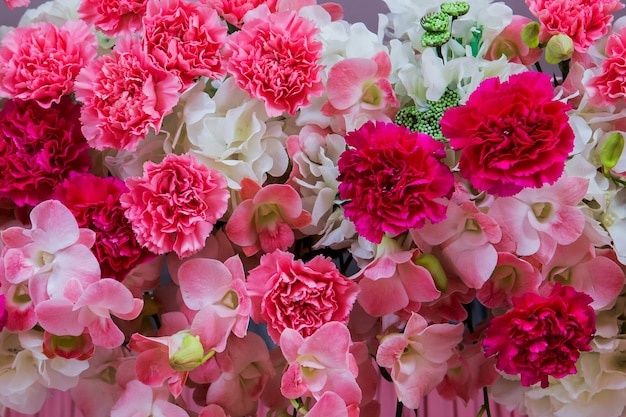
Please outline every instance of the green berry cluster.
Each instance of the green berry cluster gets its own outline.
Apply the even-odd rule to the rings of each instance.
[[[441,141],[445,141],[440,129],[440,121],[445,111],[450,108],[459,106],[460,95],[454,90],[448,88],[439,100],[435,101],[427,101],[428,107],[424,109],[419,109],[415,106],[411,106],[403,108],[398,112],[395,118],[395,123],[405,127],[414,132],[418,132],[427,134],[436,139]]]
[[[440,47],[449,41],[451,37],[451,22],[450,18],[454,19],[465,14],[469,11],[469,3],[462,1],[458,2],[448,2],[444,3],[440,6],[441,12],[436,12],[425,15],[419,22],[425,31],[421,39],[423,47]]]

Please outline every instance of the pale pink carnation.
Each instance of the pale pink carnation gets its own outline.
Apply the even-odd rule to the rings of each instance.
[[[384,233],[398,234],[423,225],[426,219],[435,222],[444,220],[446,212],[446,204],[440,199],[452,194],[454,179],[450,170],[441,160],[445,155],[444,145],[425,134],[414,132],[392,123],[370,122],[364,124],[359,130],[348,133],[345,139],[350,148],[343,152],[338,162],[340,184],[338,189],[341,198],[348,201],[344,206],[345,216],[354,222],[357,232],[371,242],[380,243]]]
[[[14,29],[3,38],[0,50],[0,96],[36,101],[45,108],[49,108],[52,103],[58,103],[62,96],[72,93],[75,78],[81,69],[89,63],[96,55],[97,39],[84,22],[70,19],[61,28],[46,22],[34,23],[28,27],[19,27]]]
[[[81,120],[85,136],[91,146],[99,150],[107,148],[132,151],[136,150],[138,142],[144,139],[151,128],[158,134],[164,116],[170,112],[178,100],[179,83],[175,76],[153,64],[141,45],[141,40],[129,37],[120,40],[111,54],[101,56],[82,70],[76,80],[75,86],[76,98],[84,104],[81,110]]]
[[[450,140],[450,145],[453,149],[462,151],[459,162],[460,173],[476,188],[500,196],[514,195],[525,188],[539,188],[546,184],[552,184],[561,177],[568,156],[574,145],[574,133],[569,124],[568,110],[570,106],[554,99],[554,94],[550,76],[543,73],[526,72],[510,76],[504,83],[497,77],[484,80],[470,96],[465,105],[448,109],[441,120],[441,129],[444,136]]]
[[[299,108],[310,104],[310,97],[321,95],[324,88],[321,78],[321,67],[318,63],[322,50],[322,43],[315,39],[318,32],[317,28],[311,20],[298,16],[296,12],[280,12],[268,15],[264,19],[256,18],[246,22],[242,29],[229,37],[223,55],[228,61],[227,70],[236,80],[238,86],[244,90],[252,97],[257,98],[265,102],[267,113],[270,117],[279,116],[285,111],[294,116]]]
[[[607,33],[609,26],[613,19],[612,13],[616,12],[624,7],[620,0],[526,0],[526,4],[531,12],[541,23],[543,31],[551,35],[562,33],[567,35],[573,40],[576,51],[585,53],[590,46]]]
[[[91,166],[91,160],[88,153],[89,148],[81,132],[79,117],[80,108],[67,95],[57,104],[53,104],[48,108],[43,108],[35,101],[8,100],[0,112],[0,170],[3,174],[0,178],[0,197],[10,199],[18,206],[35,205],[51,197],[54,187],[75,172],[86,172]]]
[[[128,189],[123,181],[114,177],[102,178],[90,173],[72,175],[55,189],[55,198],[59,199],[72,213],[78,222],[79,227],[88,228],[96,232],[96,240],[94,245],[91,249],[98,260],[101,268],[103,277],[114,278],[121,281],[138,265],[153,258],[152,254],[140,246],[136,239],[130,223],[125,216],[119,198]]]
[[[8,8],[12,10],[16,7],[25,7],[29,5],[30,4],[30,0],[5,0],[5,4],[9,7]]]
[[[78,14],[80,18],[89,24],[93,24],[95,28],[101,31],[108,36],[113,37],[141,32],[142,26],[142,19],[145,13],[148,0],[82,0],[78,10]]]
[[[605,51],[608,57],[602,61],[601,70],[600,74],[590,79],[587,85],[591,97],[592,103],[599,105],[611,105],[626,98],[626,26],[618,33],[613,34],[608,38]]]
[[[185,0],[164,0],[148,2],[147,11],[144,20],[144,43],[148,52],[155,63],[178,77],[181,83],[181,91],[193,85],[194,80],[202,76],[218,79],[222,77],[225,73],[222,63],[220,50],[225,43],[227,32],[226,25],[222,24],[216,12],[206,6]]]
[[[577,372],[575,365],[581,351],[591,351],[590,343],[595,331],[595,312],[589,304],[594,300],[588,295],[577,291],[570,287],[557,284],[550,293],[543,296],[533,293],[528,293],[521,297],[512,299],[514,307],[503,315],[492,319],[484,335],[483,346],[486,357],[497,355],[497,368],[505,373],[521,375],[521,384],[526,387],[540,382],[543,389],[549,385],[548,377],[561,378]]]
[[[139,242],[155,254],[161,254],[173,251],[181,258],[189,256],[201,250],[214,225],[226,211],[228,205],[229,193],[226,186],[226,181],[219,171],[212,170],[196,161],[194,156],[169,154],[161,163],[145,162],[143,177],[132,177],[125,180],[130,191],[119,197]]]
[[[205,4],[216,10],[220,16],[230,24],[236,27],[240,27],[243,22],[243,18],[247,12],[256,8],[261,5],[266,5],[271,12],[275,12],[277,0],[200,0],[200,2]]]
[[[277,250],[260,258],[260,265],[250,271],[247,284],[252,303],[252,319],[258,323],[265,321],[268,325],[268,333],[275,342],[279,341],[282,331],[287,328],[295,330],[305,337],[309,336],[326,323],[334,321],[346,324],[358,292],[357,285],[339,272],[331,260],[322,256],[317,256],[305,264],[302,260],[295,260],[292,253]]]

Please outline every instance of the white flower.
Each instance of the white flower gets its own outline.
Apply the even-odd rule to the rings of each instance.
[[[240,189],[240,182],[245,177],[250,178],[260,184],[264,183],[268,174],[277,178],[284,174],[288,165],[288,157],[284,147],[285,135],[282,121],[268,119],[263,102],[251,98],[236,85],[233,78],[228,78],[217,90],[215,96],[211,97],[200,88],[193,88],[181,103],[182,111],[178,111],[179,123],[184,123],[186,128],[186,137],[182,135],[178,137],[178,129],[174,135],[172,147],[180,146],[183,152],[187,152],[197,157],[199,161],[213,169],[218,170],[227,178],[229,188]]]

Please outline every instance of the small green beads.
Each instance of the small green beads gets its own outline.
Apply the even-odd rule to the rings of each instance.
[[[445,141],[440,128],[440,121],[445,111],[450,108],[458,106],[460,98],[459,94],[455,91],[448,88],[439,100],[435,101],[428,101],[429,108],[419,109],[415,106],[411,106],[403,108],[398,112],[395,118],[395,123],[405,127],[414,132],[418,132],[427,134],[436,139],[441,141]]]
[[[465,2],[446,2],[441,4],[441,11],[446,14],[453,17],[458,17],[467,14],[470,8],[469,3]]]
[[[422,27],[428,32],[444,32],[449,30],[450,20],[449,16],[444,13],[431,13],[424,16],[420,21]]]

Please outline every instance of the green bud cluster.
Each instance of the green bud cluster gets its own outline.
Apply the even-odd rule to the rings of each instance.
[[[418,132],[427,134],[436,139],[442,141],[446,141],[441,132],[440,121],[445,111],[450,108],[459,106],[460,96],[456,91],[448,88],[439,100],[435,101],[427,101],[428,107],[424,109],[419,109],[415,106],[411,106],[403,108],[398,112],[395,118],[395,123],[405,127],[414,132]]]
[[[440,6],[441,12],[430,13],[424,16],[420,21],[421,26],[425,31],[421,39],[423,47],[440,47],[449,41],[451,37],[451,18],[454,19],[465,14],[469,11],[469,3],[462,1],[457,2],[445,2]]]

